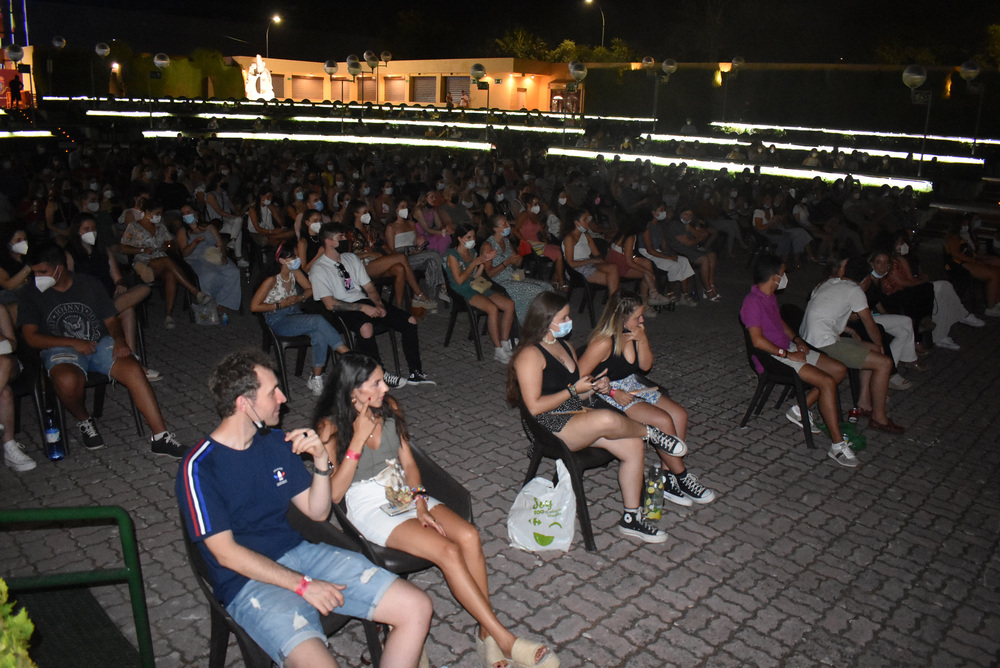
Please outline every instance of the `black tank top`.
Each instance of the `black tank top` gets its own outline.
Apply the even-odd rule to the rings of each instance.
[[[592,374],[596,377],[607,368],[607,376],[610,381],[615,381],[624,379],[633,374],[642,374],[643,372],[638,363],[638,358],[637,343],[634,341],[632,342],[635,354],[635,362],[629,362],[624,355],[624,351],[620,354],[616,354],[612,352],[608,359],[598,364]]]
[[[547,358],[546,366],[543,371],[542,384],[542,395],[554,394],[563,390],[570,384],[580,380],[578,367],[572,371],[568,370],[560,360],[546,350],[542,344],[535,344]],[[568,345],[563,340],[558,339],[559,344],[572,356],[572,352]]]

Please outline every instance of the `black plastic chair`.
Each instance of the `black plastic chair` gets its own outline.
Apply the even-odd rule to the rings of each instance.
[[[597,550],[593,532],[589,511],[583,484],[583,473],[588,470],[603,467],[614,461],[615,457],[605,449],[594,447],[589,447],[579,451],[571,451],[562,440],[543,427],[523,405],[519,407],[523,430],[530,443],[529,454],[530,458],[529,465],[523,484],[527,483],[536,476],[542,458],[561,459],[568,469],[576,498],[577,514],[586,550],[593,552]]]
[[[32,397],[39,425],[40,443],[45,444],[45,428],[44,415],[45,399],[41,379],[40,358],[18,336],[18,347],[14,354],[21,365],[20,373],[8,382],[13,396],[14,406],[14,434],[9,434],[5,438],[11,438],[23,429],[23,423],[21,409],[21,400],[28,395]]]
[[[373,563],[402,577],[431,568],[435,565],[424,559],[391,548],[375,545],[366,540],[359,530],[353,525],[347,517],[343,502],[333,505],[332,514],[342,529],[342,533],[334,528],[331,522],[316,522],[308,518],[294,507],[290,507],[288,518],[292,526],[311,542],[329,542],[338,535],[348,538],[354,546],[349,548],[360,552]],[[437,499],[458,515],[469,521],[473,522],[471,494],[462,485],[411,442],[410,448],[421,475],[421,482],[430,495]]]
[[[780,313],[783,321],[795,332],[799,332],[804,318],[804,310],[796,304],[783,304],[780,308]],[[860,369],[847,368],[847,372],[851,393],[853,406],[857,406],[860,395]],[[882,335],[885,352],[889,355],[888,344],[893,338],[885,332],[884,328],[879,326]],[[783,403],[791,389],[786,387],[781,396],[778,403]],[[838,415],[842,414],[839,403],[839,392],[838,395]]]
[[[397,376],[400,375],[400,365],[398,345],[396,340],[395,331],[380,321],[373,321],[372,323],[374,332],[372,337],[377,337],[381,335],[387,335],[389,339],[394,361],[395,372]],[[347,327],[346,323],[337,314],[332,314],[329,320],[334,327],[338,330],[346,345],[354,351],[358,351],[358,346],[357,342],[360,335]]]
[[[274,351],[279,371],[279,379],[281,383],[281,389],[286,398],[291,398],[287,375],[287,367],[285,363],[285,351],[290,348],[297,349],[295,368],[295,375],[301,378],[304,368],[306,351],[311,345],[311,340],[308,335],[284,336],[276,334],[268,324],[262,313],[254,313],[262,330],[262,347],[265,354]]]
[[[186,555],[198,585],[210,606],[210,641],[209,668],[221,668],[225,666],[230,634],[235,634],[246,668],[270,668],[273,664],[271,659],[239,624],[232,617],[216,597],[208,576],[207,565],[198,547],[189,537],[183,515],[180,520]],[[364,627],[373,665],[378,666],[381,656],[381,648],[376,623],[366,620],[359,620]],[[335,634],[353,618],[332,613],[321,617],[324,631],[328,636]],[[340,543],[330,543],[346,549],[354,549],[341,533]]]
[[[444,284],[451,301],[449,320],[444,342],[444,347],[449,347],[458,316],[462,312],[466,313],[469,323],[469,332],[467,338],[473,341],[478,361],[483,361],[483,351],[480,339],[482,333],[486,332],[486,321],[487,313],[471,305],[462,295],[455,291],[447,277]],[[479,325],[482,318],[482,326]]]
[[[739,426],[745,427],[751,415],[759,416],[773,389],[774,385],[779,384],[794,390],[802,419],[802,427],[807,445],[811,448],[815,447],[809,421],[806,417],[808,413],[806,398],[806,385],[793,368],[775,360],[771,355],[754,346],[748,329],[738,315],[737,318],[743,335],[748,363],[758,378],[757,386],[748,408]],[[763,372],[759,374],[753,361],[755,357],[762,364]],[[776,404],[776,408],[780,406],[787,394],[786,391]]]
[[[608,297],[608,290],[607,286],[588,282],[580,272],[570,266],[564,257],[564,271],[568,288],[566,295],[568,302],[572,299],[573,294],[576,289],[581,289],[583,293],[578,312],[582,313],[586,307],[589,317],[591,328],[596,327],[596,315],[594,301],[597,295],[603,291],[605,303]]]

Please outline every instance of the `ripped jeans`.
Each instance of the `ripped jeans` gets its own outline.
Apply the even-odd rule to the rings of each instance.
[[[295,592],[277,586],[249,580],[226,607],[235,620],[279,666],[298,645],[312,637],[326,642],[318,610]],[[360,554],[324,544],[315,544],[304,541],[277,560],[279,564],[315,579],[347,586],[343,591],[344,605],[333,611],[339,614],[371,620],[379,601],[397,577],[391,573],[377,567]]]

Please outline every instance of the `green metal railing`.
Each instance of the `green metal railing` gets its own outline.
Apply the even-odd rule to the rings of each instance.
[[[0,510],[0,527],[13,527],[17,525],[31,525],[23,530],[63,528],[91,523],[107,524],[109,519],[118,525],[125,567],[121,568],[102,569],[12,578],[5,578],[11,590],[57,589],[83,585],[99,585],[127,583],[132,606],[141,665],[145,668],[154,668],[154,659],[151,635],[134,525],[128,513],[120,506],[93,506],[38,509],[12,509]]]

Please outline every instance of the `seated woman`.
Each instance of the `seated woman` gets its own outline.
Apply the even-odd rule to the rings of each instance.
[[[446,302],[450,300],[444,287],[444,281],[441,255],[427,248],[427,242],[411,218],[407,200],[402,199],[397,202],[393,219],[385,228],[384,236],[387,248],[391,251],[405,255],[412,269],[424,271],[424,278],[429,293]]]
[[[0,304],[0,439],[3,443],[4,463],[15,472],[23,472],[35,469],[36,463],[24,450],[24,446],[16,440],[14,428],[15,422],[15,410],[12,391],[8,383],[19,373],[20,365],[13,353],[16,347],[16,336],[13,322],[7,309]]]
[[[302,269],[307,275],[313,264],[325,251],[320,235],[323,224],[321,213],[317,211],[310,211],[305,214],[302,223],[302,233],[296,245],[297,254],[301,262]]]
[[[621,227],[612,239],[609,250],[605,257],[618,268],[619,278],[630,279],[641,279],[641,293],[643,297],[643,303],[652,306],[662,306],[670,303],[670,299],[658,292],[652,263],[647,257],[637,256],[636,248],[639,229],[634,220],[630,218]],[[655,312],[650,310],[649,315],[655,316]]]
[[[71,234],[66,246],[67,258],[67,268],[72,272],[90,275],[99,280],[113,300],[119,315],[126,343],[133,352],[137,351],[137,320],[135,308],[148,297],[151,291],[148,285],[142,284],[129,287],[122,277],[118,264],[110,250],[99,235],[97,223],[93,215],[87,213],[78,215],[71,227]],[[161,372],[146,368],[146,378],[152,383],[164,378]]]
[[[487,243],[495,253],[493,259],[484,265],[485,272],[492,281],[501,285],[514,302],[518,319],[523,322],[529,304],[533,298],[542,292],[549,290],[551,286],[545,282],[525,277],[514,278],[514,268],[522,267],[523,257],[516,252],[509,238],[511,228],[507,219],[501,215],[496,215],[488,221],[489,230],[484,230],[490,234],[484,243],[483,250],[485,255]]]
[[[547,429],[562,440],[571,451],[579,451],[589,447],[603,448],[620,460],[618,479],[625,509],[617,528],[620,533],[651,543],[664,543],[667,538],[666,533],[647,523],[639,511],[643,482],[644,440],[667,454],[680,457],[688,450],[681,439],[635,421],[618,411],[607,408],[587,409],[582,401],[595,391],[610,392],[610,383],[606,377],[596,379],[588,375],[581,376],[575,350],[562,339],[571,331],[570,307],[565,297],[553,292],[545,292],[533,299],[521,331],[521,339],[509,366],[506,397],[509,405],[515,407],[522,405]]]
[[[306,335],[310,336],[313,374],[306,383],[314,396],[319,396],[323,390],[322,374],[325,366],[329,348],[341,354],[350,352],[337,330],[321,315],[303,313],[299,305],[311,297],[312,288],[306,275],[301,269],[301,262],[293,245],[289,243],[280,245],[276,253],[272,273],[263,280],[252,298],[251,312],[262,313],[268,325],[278,336],[291,336]]]
[[[679,281],[681,296],[679,301],[671,287],[666,296],[668,303],[678,303],[684,306],[695,307],[698,303],[691,298],[690,280],[695,273],[688,259],[672,251],[667,242],[667,219],[673,212],[666,205],[662,204],[652,211],[652,218],[649,222],[644,233],[637,239],[638,253],[648,259],[660,270],[666,274],[668,285]]]
[[[133,256],[133,265],[142,279],[148,283],[157,278],[163,280],[167,315],[164,322],[165,329],[174,329],[175,323],[172,314],[178,284],[189,291],[200,305],[211,301],[211,296],[201,291],[188,280],[179,266],[167,255],[166,248],[173,238],[171,234],[161,222],[163,209],[159,202],[153,199],[143,199],[140,203],[143,213],[141,218],[129,224],[122,238],[121,250],[124,254]]]
[[[796,266],[800,264],[801,253],[812,242],[812,236],[803,228],[791,226],[785,213],[775,208],[771,195],[767,193],[753,213],[753,226],[756,231],[766,237],[777,246],[775,252],[780,258],[787,259],[791,256]]]
[[[398,403],[388,395],[381,368],[374,359],[355,353],[348,353],[339,359],[332,372],[330,383],[316,407],[314,421],[316,429],[336,467],[332,479],[332,493],[335,504],[346,498],[347,516],[369,542],[405,552],[432,562],[440,568],[455,598],[480,624],[475,643],[484,668],[504,668],[512,665],[542,668],[557,668],[560,660],[542,643],[516,637],[501,624],[491,606],[485,560],[479,535],[475,527],[426,493],[410,449],[406,423]],[[386,502],[385,488],[373,478],[385,468],[385,459],[398,459],[405,473],[406,482],[416,496],[414,509],[391,517],[380,509]]]
[[[368,206],[361,201],[355,200],[346,215],[346,221],[351,221],[352,229],[351,251],[365,264],[366,271],[372,279],[391,278],[394,283],[394,299],[396,307],[402,307],[405,287],[409,286],[413,292],[412,306],[425,309],[437,310],[437,302],[424,294],[405,255],[397,252],[386,252],[384,241],[381,235],[374,227]]]
[[[488,285],[482,286],[484,290],[479,290],[474,283],[481,278],[486,264],[492,261],[497,253],[492,247],[485,249],[482,255],[477,255],[475,251],[475,230],[470,224],[460,224],[455,231],[455,245],[445,254],[445,269],[446,277],[453,290],[463,297],[474,307],[486,313],[489,336],[495,348],[494,360],[506,364],[510,361],[512,350],[510,335],[515,316],[515,303],[507,296],[496,292]]]
[[[530,196],[528,203],[528,208],[519,214],[514,225],[514,233],[517,238],[528,242],[536,254],[541,255],[551,260],[554,264],[554,284],[558,286],[562,285],[564,278],[562,253],[557,239],[553,240],[548,231],[547,226],[543,225],[539,216],[541,212],[541,200],[535,196]]]
[[[688,417],[686,410],[677,403],[654,388],[649,388],[636,378],[636,374],[645,374],[652,368],[653,355],[644,327],[644,314],[646,307],[637,294],[622,290],[612,295],[599,322],[590,337],[586,350],[579,361],[580,374],[595,376],[606,374],[611,388],[607,394],[598,394],[600,398],[632,419],[643,424],[654,426],[662,432],[685,440]],[[664,469],[668,470],[665,481],[664,494],[665,498],[679,505],[690,506],[694,503],[707,504],[715,499],[715,493],[701,485],[695,476],[686,471],[682,458],[657,451]]]
[[[714,235],[710,234],[703,222],[695,219],[693,210],[689,207],[682,207],[678,218],[668,221],[666,228],[667,243],[672,251],[687,258],[692,265],[697,268],[705,288],[702,297],[713,302],[720,302],[721,296],[716,289],[714,282],[718,255],[710,249],[711,239]]]
[[[7,306],[11,319],[16,323],[18,293],[27,283],[32,274],[31,266],[26,262],[28,247],[28,240],[26,230],[18,228],[10,231],[6,239],[6,252],[0,252],[0,304]]]
[[[586,210],[575,210],[564,222],[562,252],[566,264],[578,272],[590,283],[607,286],[610,294],[617,291],[619,283],[618,269],[614,264],[603,259],[590,231],[590,225],[593,219],[592,215]]]
[[[427,191],[418,198],[415,207],[414,220],[422,235],[428,241],[428,248],[443,256],[448,251],[454,229],[443,220],[437,209],[442,202],[440,195],[435,191]]]
[[[283,217],[279,208],[274,202],[273,188],[265,187],[248,210],[248,230],[254,242],[263,247],[274,247],[295,237],[295,231],[282,225]]]
[[[993,317],[1000,317],[1000,257],[980,255],[976,250],[975,245],[972,241],[969,225],[969,216],[952,224],[945,237],[944,244],[945,250],[952,262],[966,269],[976,280],[985,284],[986,301],[987,305],[985,315]]]
[[[192,204],[185,204],[181,209],[183,224],[177,232],[177,241],[185,260],[197,274],[200,286],[215,299],[219,307],[238,311],[242,298],[241,272],[238,267],[227,259],[226,247],[214,226],[200,218]]]

